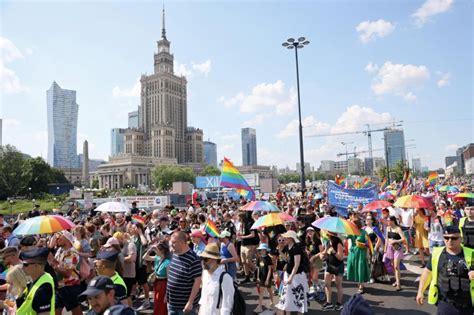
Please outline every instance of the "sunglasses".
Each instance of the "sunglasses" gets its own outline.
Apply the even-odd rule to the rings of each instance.
[[[456,241],[461,238],[459,237],[453,236],[449,237],[451,236],[444,236],[444,238],[446,241],[453,240],[451,241]]]
[[[203,262],[208,262],[209,260],[209,258],[203,257],[201,258]]]
[[[29,267],[27,266],[38,264],[36,263],[29,263],[26,262],[22,263],[23,267]]]

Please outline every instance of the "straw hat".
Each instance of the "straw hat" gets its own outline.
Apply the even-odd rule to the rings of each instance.
[[[205,258],[215,259],[217,260],[221,259],[219,246],[215,243],[211,243],[207,245],[206,246],[204,250],[200,255],[200,257]]]
[[[299,243],[299,240],[296,232],[292,230],[290,230],[285,233],[281,235],[282,237],[287,238],[291,238],[297,243]]]

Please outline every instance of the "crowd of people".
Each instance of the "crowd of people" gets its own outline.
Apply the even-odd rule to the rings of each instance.
[[[359,235],[343,235],[317,228],[311,224],[321,217],[343,215],[328,203],[324,192],[315,189],[304,193],[279,191],[267,200],[296,220],[286,220],[284,224],[253,229],[251,225],[266,212],[239,210],[247,201],[241,199],[189,204],[184,208],[169,206],[149,212],[142,211],[134,205],[128,213],[106,213],[96,211],[95,206],[86,214],[72,207],[64,215],[76,224],[74,229],[51,234],[19,236],[12,232],[23,221],[7,222],[0,216],[1,237],[0,248],[3,271],[0,277],[0,306],[6,314],[61,314],[63,308],[73,314],[134,314],[140,310],[153,309],[154,314],[167,315],[196,314],[207,315],[236,313],[243,303],[238,287],[249,284],[256,287],[257,306],[253,311],[259,314],[266,309],[288,314],[292,312],[307,313],[310,300],[319,300],[323,310],[347,311],[351,306],[370,313],[368,302],[344,304],[344,284],[349,281],[357,283],[357,299],[374,282],[388,283],[395,292],[404,289],[401,284],[403,261],[408,253],[418,254],[423,271],[416,299],[419,304],[424,304],[424,292],[429,286],[428,303],[437,304],[440,314],[473,314],[474,288],[474,206],[465,199],[455,199],[435,190],[422,192],[434,203],[432,208],[404,209],[389,207],[375,211],[365,211],[362,204],[348,208],[347,219],[359,229]],[[211,220],[220,233],[213,237],[206,228]],[[44,215],[37,206],[30,216]],[[465,185],[464,191],[472,191],[473,186]],[[333,282],[336,293],[333,299]]]

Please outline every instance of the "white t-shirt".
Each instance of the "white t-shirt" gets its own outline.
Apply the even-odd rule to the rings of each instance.
[[[221,304],[219,310],[217,304],[220,288],[219,281],[221,273],[225,271],[224,266],[220,265],[211,275],[207,270],[203,270],[202,275],[202,288],[201,297],[199,302],[200,306],[200,314],[213,315],[230,315],[234,301],[234,290],[233,280],[229,274],[225,275],[222,282],[222,293]]]
[[[401,220],[400,224],[403,228],[404,227],[408,228],[413,226],[414,216],[414,214],[413,209],[403,209],[401,213]]]

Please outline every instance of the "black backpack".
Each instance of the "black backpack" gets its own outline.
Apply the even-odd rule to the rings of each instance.
[[[234,288],[235,289],[234,294],[234,300],[232,309],[231,314],[235,315],[246,314],[246,306],[245,299],[244,299],[235,282],[233,282]],[[217,306],[219,309],[222,296],[222,286],[223,278],[225,274],[229,274],[227,272],[223,272],[220,276],[219,283],[219,293],[218,297]]]

